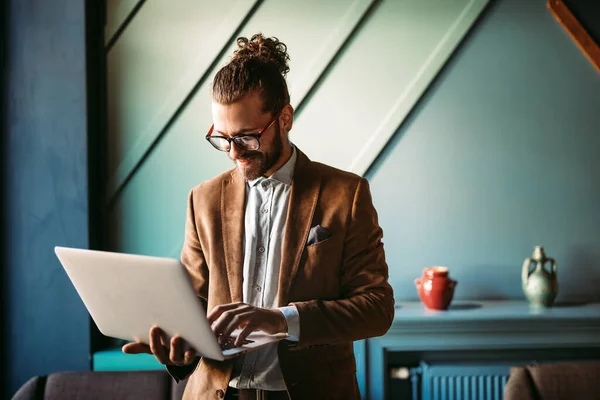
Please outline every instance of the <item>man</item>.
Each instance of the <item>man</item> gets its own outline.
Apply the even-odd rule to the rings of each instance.
[[[133,342],[124,346],[125,353],[149,352],[165,365],[176,380],[189,378],[184,395],[186,399],[242,398],[293,399],[359,399],[352,341],[385,334],[393,321],[394,303],[382,241],[382,234],[372,202],[367,181],[353,174],[311,161],[287,139],[294,116],[285,79],[288,57],[285,45],[274,38],[266,38],[259,34],[250,39],[240,38],[232,61],[218,72],[213,82],[212,105],[213,124],[206,137],[215,149],[225,152],[235,164],[235,168],[199,185],[190,192],[182,260],[190,275],[196,292],[206,302],[209,320],[220,342],[227,340],[234,329],[242,328],[235,341],[238,346],[252,330],[288,334],[287,339],[225,362],[196,358],[193,350],[183,351],[183,338],[173,337],[168,350],[159,327],[150,330],[150,346]]]

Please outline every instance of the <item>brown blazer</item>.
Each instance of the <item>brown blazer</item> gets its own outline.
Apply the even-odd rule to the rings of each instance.
[[[281,341],[278,346],[278,354],[283,376],[291,399],[360,399],[352,341],[385,334],[393,321],[394,311],[393,291],[388,282],[388,271],[382,241],[382,234],[372,202],[368,182],[359,176],[311,161],[299,149],[294,175],[284,236],[278,292],[278,306],[296,305],[300,319],[300,342]],[[210,310],[220,304],[242,301],[242,279],[245,201],[245,180],[233,169],[199,185],[190,192],[182,260],[192,279],[194,288]],[[220,362],[201,359],[187,382],[184,399],[216,399],[222,397],[228,386],[232,369],[232,361]],[[310,228],[319,224],[332,232],[330,237],[318,243],[306,246]]]

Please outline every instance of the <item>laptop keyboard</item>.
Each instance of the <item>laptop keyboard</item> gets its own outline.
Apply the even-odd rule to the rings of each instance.
[[[222,350],[227,350],[236,347],[234,343],[237,338],[238,337],[229,337],[225,343],[220,344]],[[249,344],[254,342],[255,341],[248,339],[246,339],[243,341],[243,345]]]

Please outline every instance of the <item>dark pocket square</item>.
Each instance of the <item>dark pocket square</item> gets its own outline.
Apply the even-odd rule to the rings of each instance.
[[[321,242],[330,237],[331,235],[330,231],[320,225],[316,225],[318,226],[314,226],[310,229],[308,238],[307,242],[307,246]]]

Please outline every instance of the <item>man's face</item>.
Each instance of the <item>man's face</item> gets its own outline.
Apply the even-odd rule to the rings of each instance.
[[[212,102],[212,111],[214,127],[213,135],[220,135],[230,137],[242,134],[256,134],[273,120],[273,115],[262,112],[262,100],[258,94],[254,93],[246,96],[238,102],[227,105]],[[269,128],[264,131],[260,137],[260,147],[257,151],[242,150],[232,142],[228,155],[237,167],[239,171],[246,180],[252,180],[262,176],[278,162],[283,153],[283,141],[279,121],[275,121]]]

